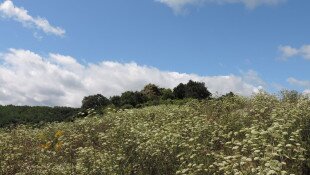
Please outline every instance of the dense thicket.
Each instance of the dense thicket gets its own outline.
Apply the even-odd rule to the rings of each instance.
[[[8,129],[0,129],[0,174],[6,175],[17,174],[61,174],[116,175],[173,175],[231,175],[257,175],[308,175],[310,164],[310,98],[291,92],[285,92],[280,98],[264,93],[260,93],[250,98],[242,97],[230,93],[220,98],[215,98],[205,101],[191,100],[183,105],[163,105],[148,107],[141,109],[109,109],[104,116],[95,113],[69,123],[52,123],[39,128],[24,126]]]
[[[71,118],[78,113],[78,109],[74,108],[66,107],[44,107],[36,106],[38,107],[24,106],[15,106],[11,105],[3,106],[0,105],[0,127],[10,125],[27,124],[25,123],[33,124],[43,122],[47,122],[64,121]]]

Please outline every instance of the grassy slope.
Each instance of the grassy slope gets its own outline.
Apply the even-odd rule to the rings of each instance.
[[[250,99],[239,97],[227,98],[223,100],[213,100],[206,102],[193,101],[183,105],[166,105],[121,111],[110,110],[105,116],[91,116],[68,123],[58,123],[50,124],[39,129],[35,129],[25,126],[21,126],[12,130],[0,130],[0,174],[13,174],[17,173],[26,174],[132,174],[144,175],[148,174],[152,175],[173,174],[306,174],[306,167],[309,162],[309,149],[310,103],[309,99],[301,99],[297,102],[290,103],[286,102],[281,102],[274,97],[266,94],[260,94]]]

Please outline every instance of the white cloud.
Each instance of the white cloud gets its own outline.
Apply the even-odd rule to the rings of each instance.
[[[282,55],[281,54],[281,59],[287,60],[288,59],[293,57],[297,57],[298,56],[303,58],[307,60],[310,60],[310,45],[303,45],[303,46],[299,48],[295,48],[291,46],[279,46],[279,51],[280,51]]]
[[[299,86],[305,88],[309,88],[310,90],[310,81],[304,80],[299,80],[292,77],[291,77],[287,79],[287,82],[291,84],[292,85]]]
[[[246,82],[259,87],[263,87],[267,86],[267,83],[266,83],[262,80],[257,72],[253,70],[249,70],[246,72],[241,71],[243,79],[245,80],[243,81],[247,81]]]
[[[24,26],[31,27],[35,27],[39,29],[48,34],[53,34],[58,36],[62,36],[65,34],[65,30],[59,27],[55,27],[50,24],[46,19],[39,17],[33,17],[29,15],[27,10],[21,7],[16,7],[11,0],[5,0],[4,2],[0,4],[0,16],[4,17],[5,18],[13,19],[17,21],[22,23]]]
[[[82,97],[93,94],[100,93],[108,97],[114,95],[118,95],[127,90],[140,90],[148,83],[154,83],[162,87],[172,88],[182,82],[185,83],[192,78],[192,80],[205,82],[209,90],[213,93],[217,92],[223,94],[231,91],[243,95],[252,95],[262,88],[260,82],[262,81],[254,71],[247,72],[240,76],[233,75],[221,76],[201,76],[194,74],[190,74],[166,71],[163,71],[153,67],[139,65],[135,63],[122,63],[109,61],[105,61],[95,64],[90,63],[86,65],[80,64],[75,58],[58,54],[49,54],[46,58],[33,52],[26,50],[10,49],[9,51],[0,55],[0,104],[37,105],[46,105],[53,106],[57,105],[76,106],[80,106]],[[249,79],[250,74],[254,77]]]
[[[304,90],[303,89],[303,94],[308,95],[310,95],[310,81],[308,80],[299,80],[295,78],[291,77],[287,79],[287,82],[292,85],[294,86],[298,86],[303,88]]]
[[[197,5],[203,2],[205,0],[154,0],[156,1],[164,4],[173,9],[173,11],[177,14],[184,12],[184,7],[188,5]]]
[[[303,94],[308,95],[310,96],[310,89],[305,89],[303,92]]]
[[[249,9],[253,9],[261,5],[276,5],[286,1],[287,0],[156,0],[154,1],[162,3],[173,9],[176,14],[184,12],[184,8],[186,8],[186,6],[192,5],[196,6],[198,5],[210,3],[223,4],[228,4],[239,3],[243,4]]]

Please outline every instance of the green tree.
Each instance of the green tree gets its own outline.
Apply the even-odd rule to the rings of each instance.
[[[95,94],[97,95],[93,95],[85,97],[84,98],[82,101],[82,106],[81,108],[85,110],[86,109],[92,108],[94,109],[98,109],[106,106],[110,104],[110,102],[107,98],[100,94]]]
[[[137,104],[142,104],[146,102],[147,102],[148,99],[147,96],[146,97],[143,93],[139,92],[135,91],[137,92],[134,92],[135,99]]]
[[[186,84],[185,97],[187,98],[204,99],[211,97],[212,94],[208,91],[205,85],[205,83],[201,82],[196,82],[191,80]]]
[[[158,100],[161,94],[160,89],[154,84],[148,84],[148,86],[147,84],[141,92],[142,94],[148,98],[148,100]]]
[[[110,102],[116,107],[121,107],[122,105],[121,97],[119,96],[114,96],[110,98]]]
[[[171,100],[175,98],[175,97],[172,90],[170,89],[162,88],[160,89],[161,93],[161,98],[162,100],[166,100],[171,99]]]
[[[281,100],[285,102],[294,103],[298,101],[298,99],[302,96],[298,91],[294,90],[284,90],[280,91]]]
[[[134,92],[130,91],[127,91],[121,94],[121,105],[123,106],[127,104],[130,105],[135,106],[136,104],[136,102]]]
[[[130,105],[134,107],[135,107],[139,104],[145,103],[147,100],[147,99],[142,93],[138,92],[127,91],[123,93],[122,92],[121,99],[121,104],[122,106],[126,105]]]
[[[174,95],[177,99],[181,99],[185,98],[186,89],[186,85],[185,85],[182,83],[181,82],[178,86],[173,89],[173,93]]]
[[[226,93],[226,94],[219,97],[218,99],[221,100],[228,98],[231,98],[237,96],[232,92],[228,92],[230,93]]]

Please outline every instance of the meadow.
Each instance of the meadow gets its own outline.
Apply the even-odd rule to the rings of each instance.
[[[207,100],[191,100],[184,104],[165,104],[137,109],[122,109],[106,108],[104,114],[99,115],[93,110],[89,110],[89,115],[70,122],[49,123],[38,127],[31,125],[18,125],[17,127],[0,129],[0,175],[7,175],[49,175],[60,174],[115,175],[167,175],[178,174],[207,175],[211,174],[220,175],[250,175],[254,174],[269,175],[291,175],[308,174],[310,165],[310,99],[305,96],[282,98],[262,92],[252,97],[230,96]]]

